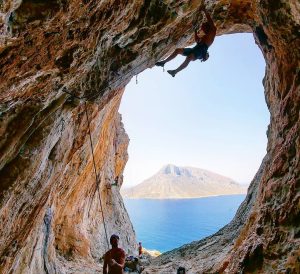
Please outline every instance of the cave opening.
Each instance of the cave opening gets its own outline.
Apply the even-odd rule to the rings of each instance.
[[[245,194],[220,196],[207,198],[188,197],[169,197],[165,200],[160,194],[146,197],[144,192],[130,198],[125,189],[148,179],[164,167],[178,168],[182,171],[186,167],[194,167],[210,171],[230,178],[244,186],[248,186],[256,173],[266,152],[267,137],[266,132],[269,121],[269,113],[265,101],[262,81],[265,71],[265,62],[260,50],[255,44],[252,34],[235,34],[217,37],[210,50],[210,58],[207,63],[193,62],[188,67],[173,78],[160,68],[156,67],[148,70],[132,80],[127,86],[121,102],[120,110],[125,128],[130,138],[129,149],[129,159],[124,171],[124,181],[121,191],[139,241],[143,242],[146,249],[164,252],[196,240],[199,240],[213,234],[231,221],[240,204],[245,199]],[[166,65],[165,70],[175,68],[184,60],[181,56]],[[203,212],[207,206],[220,203],[219,207],[211,208],[214,213]],[[204,202],[202,207],[197,204],[197,200]],[[153,214],[149,214],[147,208],[152,209]],[[173,213],[170,207],[177,208]],[[160,190],[166,193],[166,188]],[[194,231],[188,231],[191,226]]]

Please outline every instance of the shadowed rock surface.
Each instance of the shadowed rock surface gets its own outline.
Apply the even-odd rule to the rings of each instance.
[[[95,153],[95,161],[100,180],[100,192],[108,233],[118,232],[121,236],[121,243],[128,252],[136,248],[134,232],[119,192],[122,181],[122,174],[127,158],[128,137],[124,131],[118,109],[124,88],[133,76],[150,67],[178,47],[190,45],[193,35],[192,22],[203,19],[198,7],[202,1],[160,0],[129,1],[63,0],[40,1],[32,0],[2,0],[0,4],[0,222],[0,273],[96,273],[101,267],[100,258],[107,248],[106,240],[95,181],[85,113],[85,101],[91,122],[91,130]],[[206,5],[216,23],[219,35],[228,33],[253,32],[257,44],[261,50],[266,61],[266,74],[263,82],[266,100],[271,116],[268,132],[267,154],[256,177],[252,183],[245,201],[230,224],[211,237],[175,250],[157,258],[149,268],[147,273],[172,273],[178,264],[186,264],[191,273],[210,273],[214,272],[235,273],[300,273],[299,224],[300,216],[299,185],[300,130],[299,111],[300,107],[299,74],[299,2],[294,0],[231,0],[207,0]],[[74,94],[87,100],[79,100],[69,94]],[[116,182],[117,186],[107,187]]]

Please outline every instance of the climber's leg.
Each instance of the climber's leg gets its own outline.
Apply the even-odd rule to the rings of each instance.
[[[166,63],[172,60],[173,59],[179,54],[183,55],[184,51],[184,48],[177,48],[168,58],[163,61],[158,62],[157,61],[156,66],[162,66],[162,68],[165,64]]]
[[[192,61],[196,60],[195,56],[193,55],[195,54],[191,54],[187,56],[185,60],[177,69],[173,70],[168,70],[167,72],[174,77],[175,77],[176,74],[180,71],[187,67],[191,60]]]

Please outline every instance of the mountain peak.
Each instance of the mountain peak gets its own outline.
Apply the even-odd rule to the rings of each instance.
[[[136,186],[126,189],[121,189],[122,195],[128,198],[153,198],[155,199],[160,198],[164,199],[173,198],[194,198],[221,195],[241,194],[246,192],[246,187],[240,185],[231,179],[215,173],[206,170],[193,167],[181,167],[171,164],[167,164],[159,170],[159,172]]]
[[[171,164],[168,164],[162,168],[159,173],[161,174],[168,175],[168,174],[178,176],[191,176],[191,174],[188,169],[187,169],[183,167],[179,167],[175,165]]]

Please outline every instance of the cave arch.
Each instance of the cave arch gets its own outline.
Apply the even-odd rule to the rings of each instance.
[[[63,88],[76,95],[83,96],[93,95],[93,102],[88,106],[91,113],[97,164],[103,179],[101,186],[108,216],[111,220],[109,230],[126,234],[124,244],[128,250],[133,249],[135,240],[133,229],[124,210],[122,200],[115,188],[111,191],[106,191],[105,182],[121,176],[127,158],[126,147],[127,136],[123,129],[117,111],[124,87],[134,75],[153,65],[177,45],[188,45],[191,40],[190,26],[200,1],[163,1],[159,0],[127,3],[116,0],[98,2],[91,0],[77,5],[77,1],[64,1],[66,8],[52,14],[38,25],[30,24],[14,38],[6,32],[11,5],[1,5],[0,93],[1,111],[0,175],[6,189],[1,193],[0,208],[1,224],[0,235],[1,239],[0,254],[2,271],[37,273],[52,272],[61,269],[75,269],[92,273],[100,266],[97,260],[103,252],[104,239],[95,199],[92,203],[92,215],[88,219],[86,200],[90,200],[90,190],[92,186],[91,161],[86,145],[86,123],[82,115],[83,111],[82,104],[63,92]],[[271,114],[267,153],[241,213],[242,219],[235,219],[233,226],[242,226],[232,247],[219,235],[197,245],[197,254],[180,249],[174,252],[174,258],[189,259],[195,255],[200,260],[203,249],[208,254],[215,254],[215,241],[224,242],[222,248],[229,251],[221,257],[212,256],[207,264],[198,263],[192,270],[199,272],[217,271],[230,273],[258,271],[263,272],[282,271],[299,272],[299,148],[299,103],[299,8],[294,1],[231,0],[230,10],[224,10],[224,1],[206,1],[208,9],[215,11],[213,17],[217,24],[219,34],[239,32],[253,32],[257,43],[263,53],[267,66],[264,81],[266,101]],[[152,269],[172,269],[174,265],[165,256],[155,263]],[[66,52],[70,53],[67,69],[57,66],[56,60]],[[50,207],[53,216],[51,223],[43,221]],[[58,125],[63,117],[67,125],[61,135]],[[48,160],[49,153],[56,144],[59,151]],[[250,212],[250,207],[255,196],[258,196]]]
[[[210,273],[217,271],[214,267],[227,259],[225,254],[229,253],[244,224],[249,216],[252,207],[257,196],[257,190],[261,177],[263,167],[261,167],[254,178],[251,185],[247,196],[236,214],[235,219],[219,231],[199,241],[185,244],[184,246],[165,253],[161,256],[153,261],[153,265],[145,269],[151,273],[155,273],[155,271],[159,271],[159,273],[175,273],[177,268],[180,266],[186,267],[187,271],[191,271],[191,273],[203,273],[203,271],[207,271]],[[132,85],[136,86],[136,90],[142,91],[143,87],[140,86],[144,80],[140,78],[137,87],[133,78]],[[189,96],[189,89],[184,89],[185,96]],[[202,64],[195,62],[194,66],[198,68],[204,64]],[[182,73],[188,74],[190,78],[194,76],[187,71],[183,71]],[[165,73],[163,76],[174,81],[174,79]],[[200,72],[199,79],[206,79]],[[139,111],[138,113],[142,116],[142,109],[138,107]],[[202,89],[198,92],[209,92]],[[266,159],[263,160],[262,166],[264,166]],[[207,251],[205,246],[211,246]],[[169,112],[168,107],[166,107],[166,112]],[[128,131],[129,137],[134,137],[129,133]],[[146,150],[142,152],[144,153],[146,158]],[[164,95],[165,98],[171,95]],[[126,129],[126,121],[124,121],[125,127]],[[218,43],[217,39],[214,43]],[[153,89],[157,89],[155,85]],[[145,85],[149,84],[147,81]],[[230,70],[230,64],[228,68]],[[233,72],[234,75],[238,75]],[[172,88],[172,94],[174,91]],[[147,132],[149,134],[148,129]]]

